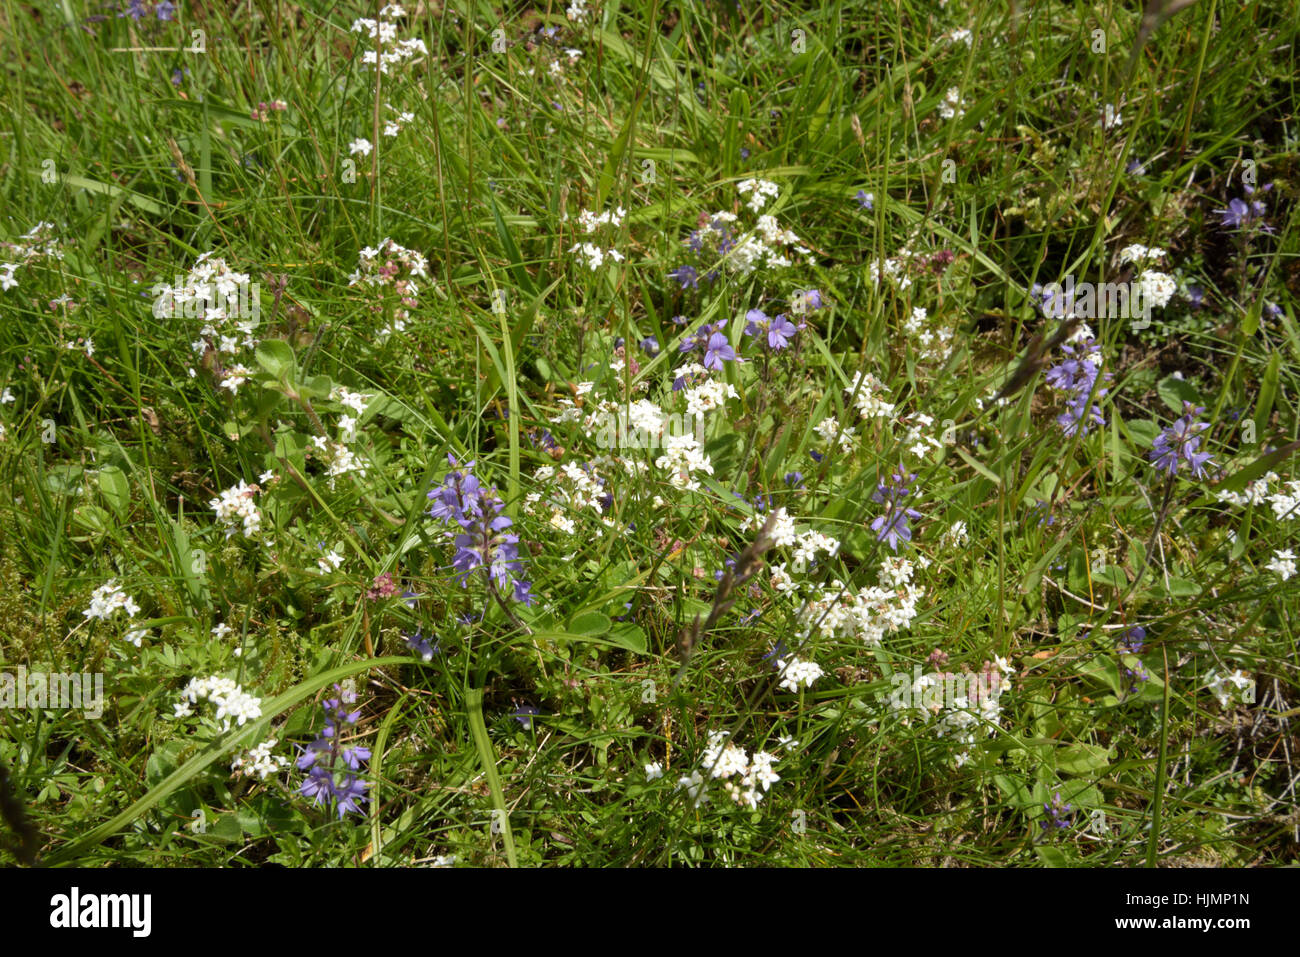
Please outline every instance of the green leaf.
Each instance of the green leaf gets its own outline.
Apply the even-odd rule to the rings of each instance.
[[[256,361],[266,372],[278,380],[285,381],[295,368],[295,359],[293,351],[286,341],[275,339],[270,339],[259,343],[256,349]]]
[[[100,491],[119,520],[124,518],[130,503],[130,485],[124,473],[117,466],[106,466],[98,473]]]
[[[1158,393],[1167,406],[1179,416],[1183,414],[1183,402],[1189,402],[1195,405],[1205,405],[1202,397],[1190,383],[1171,375],[1162,380],[1157,387]]]
[[[1109,766],[1109,750],[1098,745],[1082,744],[1075,744],[1056,750],[1055,759],[1056,769],[1063,773],[1077,775],[1087,775],[1101,770]]]
[[[612,622],[610,618],[602,613],[595,611],[590,611],[578,615],[569,623],[569,630],[577,635],[586,636],[599,636],[607,634],[610,630]]]

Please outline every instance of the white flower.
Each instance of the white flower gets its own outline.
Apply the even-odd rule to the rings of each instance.
[[[211,499],[208,506],[216,512],[218,521],[226,527],[226,538],[230,538],[242,525],[242,531],[245,538],[254,538],[260,533],[262,516],[253,499],[258,490],[257,486],[249,486],[242,479],[239,484],[223,491],[218,498]]]
[[[367,139],[359,138],[352,141],[348,148],[351,155],[357,155],[368,156],[374,147]]]
[[[115,579],[96,589],[92,596],[90,607],[83,611],[83,615],[88,619],[106,620],[112,617],[119,611],[125,611],[128,618],[134,617],[140,610],[134,600],[118,587]]]
[[[245,777],[255,777],[262,780],[287,768],[290,762],[288,757],[271,755],[271,751],[277,743],[277,739],[271,738],[235,759],[231,765],[231,770]]]
[[[1275,552],[1272,561],[1264,567],[1268,570],[1274,572],[1284,581],[1295,575],[1297,570],[1294,552],[1290,550],[1280,550]]]
[[[261,717],[260,699],[251,696],[232,680],[216,676],[204,678],[193,678],[181,692],[181,702],[174,707],[176,718],[192,716],[193,706],[201,700],[208,700],[216,706],[215,718],[222,722],[222,731],[230,730],[232,718],[240,727],[251,720],[256,720]]]
[[[1150,303],[1158,307],[1163,307],[1167,304],[1177,291],[1177,285],[1173,278],[1167,274],[1153,270],[1145,270],[1139,278],[1139,285],[1144,303]]]
[[[331,572],[336,571],[340,568],[344,560],[344,556],[339,553],[335,550],[331,550],[324,556],[316,561],[323,575]]]
[[[645,765],[645,772],[647,781],[651,781],[659,779],[663,777],[663,768],[661,763],[656,761]]]
[[[801,684],[805,687],[810,688],[815,680],[823,676],[824,672],[815,662],[805,662],[793,657],[788,663],[777,661],[777,669],[783,669],[783,676],[779,686],[797,693]]]

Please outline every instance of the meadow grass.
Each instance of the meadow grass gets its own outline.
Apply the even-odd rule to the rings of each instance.
[[[1201,1],[1177,11],[1110,3],[625,3],[360,5],[270,3],[86,4],[4,4],[0,370],[0,672],[102,674],[102,715],[48,701],[0,708],[0,860],[88,866],[503,866],[1248,866],[1293,863],[1300,840],[1296,579],[1298,334],[1296,4]],[[1047,284],[1125,283],[1163,302],[1138,316],[1092,314]]]

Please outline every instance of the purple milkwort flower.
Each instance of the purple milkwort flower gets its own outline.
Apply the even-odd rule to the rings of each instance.
[[[169,21],[174,19],[175,5],[168,0],[162,0],[157,5],[155,9],[156,18],[160,21]]]
[[[1050,819],[1039,822],[1044,830],[1053,829],[1061,830],[1070,827],[1073,822],[1070,816],[1072,804],[1064,803],[1058,790],[1050,802],[1044,802],[1043,808]]]
[[[865,191],[860,189],[854,197],[860,207],[869,211],[873,209],[874,195]]]
[[[1124,653],[1139,654],[1142,650],[1146,636],[1145,629],[1140,626],[1134,626],[1126,631],[1119,640],[1118,645],[1120,651]]]
[[[422,634],[422,629],[418,629],[412,634],[403,636],[404,641],[408,648],[421,657],[423,661],[427,662],[431,661],[434,655],[440,652],[440,642],[435,642],[432,646]]]
[[[822,462],[824,457],[821,453],[814,449],[810,449],[809,452],[814,461],[819,463]]]
[[[1184,401],[1184,415],[1158,435],[1148,456],[1157,469],[1166,470],[1171,476],[1175,475],[1184,461],[1189,467],[1194,477],[1203,478],[1207,472],[1204,467],[1211,457],[1211,453],[1198,451],[1200,443],[1199,433],[1209,427],[1208,423],[1194,422],[1195,417],[1203,413],[1206,409]]]
[[[802,295],[808,308],[815,309],[825,308],[822,296],[819,289],[809,289]]]
[[[1096,341],[1090,338],[1075,344],[1066,344],[1061,348],[1067,357],[1047,372],[1045,378],[1050,388],[1067,393],[1066,411],[1056,418],[1066,436],[1072,436],[1077,432],[1087,436],[1091,425],[1104,426],[1105,421],[1099,406],[1089,401],[1100,372],[1100,352]],[[1109,389],[1099,387],[1095,392],[1098,398],[1105,396]],[[1105,380],[1112,377],[1107,374]]]
[[[747,160],[750,156],[750,152],[748,148],[741,147],[739,151],[740,158],[743,160]]]
[[[720,331],[715,331],[708,339],[704,358],[702,363],[705,368],[717,371],[721,370],[725,361],[739,361],[735,352],[725,335]]]
[[[1128,694],[1134,694],[1138,692],[1140,684],[1149,680],[1150,676],[1145,667],[1141,662],[1137,662],[1133,669],[1125,668],[1123,673],[1134,680],[1128,690]]]
[[[127,8],[122,12],[118,14],[119,18],[128,16],[137,22],[145,16],[147,12],[144,6],[143,0],[128,0]]]
[[[682,290],[689,288],[698,289],[698,273],[695,267],[685,264],[678,267],[674,270],[668,273],[669,277],[679,282]]]
[[[747,324],[744,331],[745,335],[754,336],[766,333],[768,347],[773,350],[779,350],[788,346],[790,340],[798,330],[794,324],[783,314],[779,314],[770,320],[760,309],[750,309],[746,315]]]
[[[1229,202],[1226,208],[1214,211],[1222,217],[1222,225],[1227,228],[1244,229],[1259,224],[1258,228],[1264,232],[1274,232],[1273,228],[1262,221],[1267,212],[1267,205],[1261,200],[1250,200],[1235,198]],[[1248,197],[1256,192],[1253,186],[1244,185],[1243,190]],[[1261,188],[1261,193],[1272,190],[1273,184],[1269,183]]]
[[[520,705],[512,713],[512,717],[520,723],[524,730],[532,730],[533,722],[534,717],[540,714],[539,709],[531,705]]]
[[[318,738],[305,748],[296,762],[298,769],[309,772],[298,792],[327,808],[334,802],[341,820],[347,812],[363,813],[359,805],[364,802],[367,785],[355,772],[362,770],[362,764],[371,758],[371,750],[360,746],[342,747],[340,729],[356,723],[361,711],[350,711],[346,706],[355,702],[356,694],[335,684],[334,688],[338,696],[321,702],[325,713],[325,726]]]
[[[804,477],[802,473],[798,471],[793,471],[785,474],[784,478],[785,484],[795,487],[800,487],[803,485]]]
[[[915,473],[905,473],[901,467],[891,475],[891,484],[879,483],[871,498],[874,502],[887,505],[885,514],[874,519],[870,526],[873,531],[877,532],[877,540],[886,542],[896,552],[898,540],[911,541],[911,531],[908,524],[909,519],[918,519],[922,517],[920,513],[902,503],[912,493],[907,484],[916,478]]]
[[[451,565],[460,573],[462,588],[467,585],[470,574],[477,568],[484,568],[491,582],[502,590],[510,588],[515,599],[531,606],[530,583],[521,579],[517,535],[503,532],[513,524],[510,518],[501,514],[504,504],[494,488],[485,489],[474,475],[468,471],[475,463],[471,461],[463,470],[455,468],[458,464],[454,456],[449,453],[448,460],[453,469],[445,478],[442,486],[428,493],[428,498],[435,502],[428,513],[433,517],[458,526],[465,531],[455,537],[456,551]]]
[[[771,666],[775,669],[779,670],[784,659],[789,656],[784,640],[778,639],[775,645],[762,656],[762,660],[771,662]]]
[[[658,354],[660,350],[660,346],[657,339],[653,336],[648,336],[639,342],[639,347],[649,355],[654,356]]]
[[[1198,309],[1203,306],[1204,292],[1200,286],[1194,285],[1188,285],[1186,288],[1186,297],[1190,305],[1194,309]]]

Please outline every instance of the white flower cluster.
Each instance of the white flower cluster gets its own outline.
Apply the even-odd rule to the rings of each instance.
[[[1238,669],[1229,674],[1219,674],[1215,668],[1205,675],[1206,687],[1218,700],[1221,707],[1227,707],[1231,702],[1250,703],[1254,701],[1255,681]]]
[[[919,359],[941,363],[946,362],[953,350],[953,330],[946,325],[933,325],[927,322],[928,312],[924,307],[914,307],[910,316],[904,323],[903,328],[909,342],[913,343],[917,346]]]
[[[0,263],[0,291],[5,291],[18,285],[15,275],[17,269],[42,259],[51,258],[62,260],[64,255],[53,235],[54,223],[42,221],[21,237],[18,243],[1,243],[17,261]]]
[[[772,768],[779,758],[765,751],[755,752],[752,757],[728,739],[728,732],[714,731],[708,734],[708,743],[701,758],[701,769],[679,779],[678,788],[685,789],[696,807],[708,801],[705,773],[712,779],[722,780],[724,789],[736,804],[755,810],[764,795],[780,778]]]
[[[880,579],[883,585],[862,588],[855,594],[837,580],[821,585],[808,584],[806,602],[799,616],[805,638],[815,627],[824,638],[857,638],[872,647],[879,646],[885,635],[908,628],[918,614],[917,602],[924,597],[924,590],[911,582],[912,563],[887,558],[881,565]],[[921,558],[916,561],[922,567],[928,566],[930,560]]]
[[[845,391],[846,396],[851,397],[863,419],[875,417],[886,418],[894,414],[895,405],[885,401],[880,397],[885,391],[885,386],[872,373],[855,372],[853,379]]]
[[[1240,493],[1223,490],[1218,493],[1218,501],[1242,507],[1249,505],[1260,505],[1269,500],[1269,492],[1271,483],[1279,481],[1279,476],[1273,472],[1269,472],[1260,478],[1248,483]]]
[[[737,190],[742,196],[749,195],[749,199],[746,205],[755,213],[760,213],[766,205],[769,197],[774,198],[779,195],[779,188],[777,184],[769,181],[756,179],[748,179],[737,184]]]
[[[194,707],[200,700],[207,700],[216,706],[215,719],[222,722],[222,731],[229,731],[232,720],[241,726],[251,720],[257,720],[262,714],[259,699],[248,694],[233,680],[217,676],[210,676],[206,678],[193,678],[181,692],[181,701],[174,706],[174,717],[179,718],[194,716]]]
[[[599,269],[606,261],[623,262],[625,258],[621,251],[611,246],[607,250],[592,242],[582,242],[573,246],[569,251],[578,254],[584,260],[584,264],[593,272]],[[627,211],[620,206],[611,211],[606,211],[598,215],[584,209],[579,215],[579,223],[584,233],[590,234],[605,226],[619,227],[622,223]]]
[[[572,0],[566,11],[566,16],[569,20],[579,24],[584,23],[590,12],[587,6],[586,0]]]
[[[679,436],[667,435],[663,437],[663,454],[656,459],[655,464],[658,468],[669,471],[669,483],[680,490],[697,491],[702,487],[692,473],[702,472],[713,475],[713,468],[710,458],[703,453],[702,445],[694,434],[687,433]]]
[[[366,247],[359,252],[359,268],[349,276],[349,286],[365,286],[374,289],[390,288],[399,299],[400,307],[394,311],[393,321],[377,332],[381,341],[395,332],[403,331],[410,316],[409,311],[417,306],[421,286],[415,280],[428,277],[427,262],[422,254],[404,247],[386,236],[376,248]],[[384,304],[377,302],[371,305],[371,311],[378,315],[384,312]]]
[[[335,481],[338,476],[354,472],[364,478],[368,471],[366,466],[350,448],[342,442],[329,440],[323,436],[312,436],[311,442],[315,450],[315,457],[324,464],[331,489],[335,488]],[[351,422],[350,418],[345,416],[341,420],[341,425],[347,422]]]
[[[934,449],[939,449],[943,447],[942,443],[931,434],[926,434],[925,430],[934,425],[934,418],[924,413],[916,413],[898,418],[899,423],[905,427],[906,431],[903,441],[904,447],[912,454],[918,457],[923,457],[927,455]]]
[[[978,673],[932,673],[919,676],[911,685],[911,707],[906,709],[903,723],[909,723],[913,715],[928,724],[933,716],[938,719],[935,726],[936,735],[949,738],[963,749],[954,755],[955,766],[960,767],[970,760],[970,750],[976,742],[976,730],[982,728],[989,737],[996,734],[1002,715],[1001,696],[1009,685],[1009,677],[1015,671],[1005,659],[996,656],[994,664],[986,663],[984,670]]]
[[[1269,496],[1268,500],[1276,518],[1280,520],[1293,521],[1300,517],[1300,481],[1290,481],[1285,484],[1284,490]]]
[[[387,74],[391,65],[411,60],[418,54],[428,56],[428,50],[423,40],[417,38],[398,40],[396,19],[406,15],[401,5],[391,4],[379,10],[379,20],[360,18],[352,23],[351,32],[364,33],[371,39],[377,39],[376,49],[364,51],[362,63],[369,65],[377,63],[381,72]]]
[[[1273,558],[1264,568],[1278,575],[1282,581],[1287,581],[1297,573],[1297,566],[1294,551],[1288,549],[1275,551]]]
[[[1138,265],[1147,265],[1161,259],[1166,255],[1166,251],[1159,247],[1149,247],[1139,244],[1131,244],[1119,250],[1118,257],[1120,264],[1132,263]]]
[[[262,514],[252,499],[260,489],[241,480],[238,484],[222,491],[219,497],[210,500],[209,505],[216,513],[218,521],[226,528],[226,536],[227,540],[242,526],[244,538],[256,538],[261,530]]]
[[[277,739],[271,738],[242,755],[235,758],[231,765],[232,771],[244,777],[253,778],[264,781],[269,777],[286,769],[290,764],[289,758],[271,754],[277,743]]]
[[[1275,472],[1268,472],[1263,476],[1247,484],[1240,493],[1223,490],[1218,493],[1218,501],[1241,507],[1249,505],[1258,505],[1268,502],[1277,520],[1292,521],[1300,518],[1300,481],[1288,481],[1276,492],[1270,492],[1272,484],[1280,481],[1280,477]]]
[[[782,659],[776,659],[775,666],[781,674],[780,687],[785,688],[792,692],[797,693],[801,684],[806,688],[811,688],[814,682],[824,674],[823,669],[814,662],[801,660],[794,656],[787,661]]]
[[[837,442],[841,452],[846,454],[852,451],[854,441],[856,437],[856,431],[854,427],[848,426],[841,428],[837,419],[833,416],[822,419],[813,429],[825,443]]]
[[[1143,271],[1138,278],[1143,303],[1147,303],[1162,308],[1167,305],[1177,291],[1177,282],[1169,275],[1159,271],[1147,269]]]
[[[958,87],[951,87],[946,91],[944,99],[939,104],[938,111],[941,118],[947,120],[965,115],[964,102]]]
[[[198,338],[191,342],[191,351],[200,358],[211,348],[219,357],[220,387],[235,393],[252,373],[246,365],[236,360],[258,345],[253,333],[260,321],[260,288],[252,282],[249,274],[232,270],[225,259],[206,251],[198,257],[194,266],[185,277],[177,276],[175,284],[158,283],[150,290],[154,293],[153,315],[157,318],[187,318],[201,321]]]
[[[737,392],[731,384],[719,380],[699,378],[697,373],[694,383],[683,390],[686,399],[687,413],[693,416],[700,416],[723,407],[727,398],[740,398]],[[699,371],[704,371],[701,365]]]
[[[115,579],[96,589],[92,596],[90,606],[82,612],[86,619],[109,620],[120,611],[125,612],[127,619],[135,617],[140,611],[138,604],[118,586]],[[147,630],[139,628],[130,628],[122,637],[137,648],[141,648],[143,638],[147,636]]]
[[[539,486],[547,487],[545,492],[530,492],[525,497],[523,509],[526,514],[535,515],[539,505],[544,505],[551,510],[548,526],[569,535],[577,534],[577,525],[571,516],[585,507],[593,510],[597,516],[603,517],[601,500],[604,490],[596,465],[605,463],[597,459],[584,468],[574,461],[566,462],[557,469],[551,466],[541,466],[534,471],[533,477]]]

